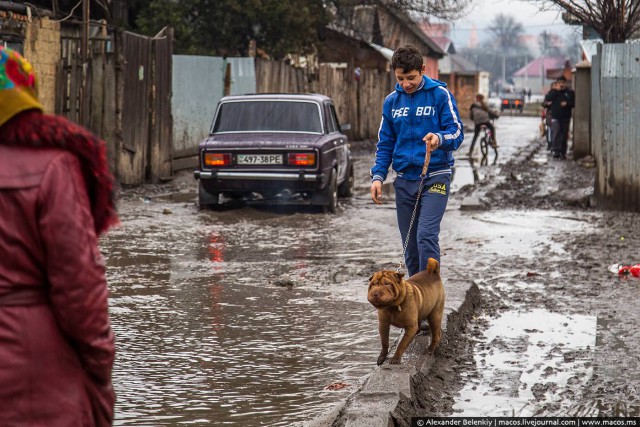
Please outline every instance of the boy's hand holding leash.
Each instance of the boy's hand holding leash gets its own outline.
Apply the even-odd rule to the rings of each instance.
[[[431,152],[438,148],[440,144],[439,138],[436,134],[432,133],[428,133],[423,139],[426,144],[426,151],[425,160],[422,171],[422,178],[426,177],[428,167],[430,160]]]
[[[428,166],[430,160],[430,156],[431,152],[438,148],[440,144],[439,138],[436,134],[432,133],[428,133],[423,139],[426,145],[426,151],[425,162],[423,168],[422,175],[425,177]],[[375,204],[382,204],[382,182],[378,180],[372,182],[371,189],[371,195],[372,199]]]
[[[426,143],[427,149],[429,153],[433,151],[438,148],[440,144],[439,139],[439,138],[436,134],[432,133],[428,133],[422,140]]]

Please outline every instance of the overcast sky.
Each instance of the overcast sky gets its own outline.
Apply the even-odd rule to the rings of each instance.
[[[513,16],[515,20],[523,25],[526,34],[539,35],[545,28],[548,32],[557,33],[564,37],[576,31],[576,27],[566,25],[562,20],[560,12],[556,10],[541,12],[537,6],[528,1],[514,0],[472,0],[473,4],[468,15],[455,22],[452,28],[451,36],[456,46],[462,48],[468,46],[472,28],[475,24],[479,41],[487,37],[487,29],[491,24],[495,16],[501,13]]]

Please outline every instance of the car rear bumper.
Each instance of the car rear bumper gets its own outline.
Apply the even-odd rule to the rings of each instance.
[[[194,170],[194,177],[197,179],[207,179],[223,180],[274,181],[300,181],[311,182],[322,181],[323,175],[314,173],[296,172],[285,173],[281,172],[277,173],[261,172],[244,172],[222,171],[206,171]]]

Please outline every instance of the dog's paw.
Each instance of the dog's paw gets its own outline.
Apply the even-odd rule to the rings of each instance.
[[[386,355],[382,355],[378,357],[377,361],[377,365],[379,366],[383,364],[386,358]]]
[[[395,356],[391,358],[388,363],[393,365],[398,364],[400,364],[400,358],[396,358]]]

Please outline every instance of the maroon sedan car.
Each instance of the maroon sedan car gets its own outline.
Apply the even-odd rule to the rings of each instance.
[[[273,204],[301,204],[322,206],[326,212],[336,212],[338,197],[351,197],[354,191],[354,171],[348,138],[342,132],[348,129],[348,125],[340,125],[331,99],[323,95],[313,94],[258,94],[250,95],[227,96],[221,99],[216,110],[210,135],[199,144],[199,168],[193,172],[199,183],[199,203],[201,207],[215,208],[232,199]]]

